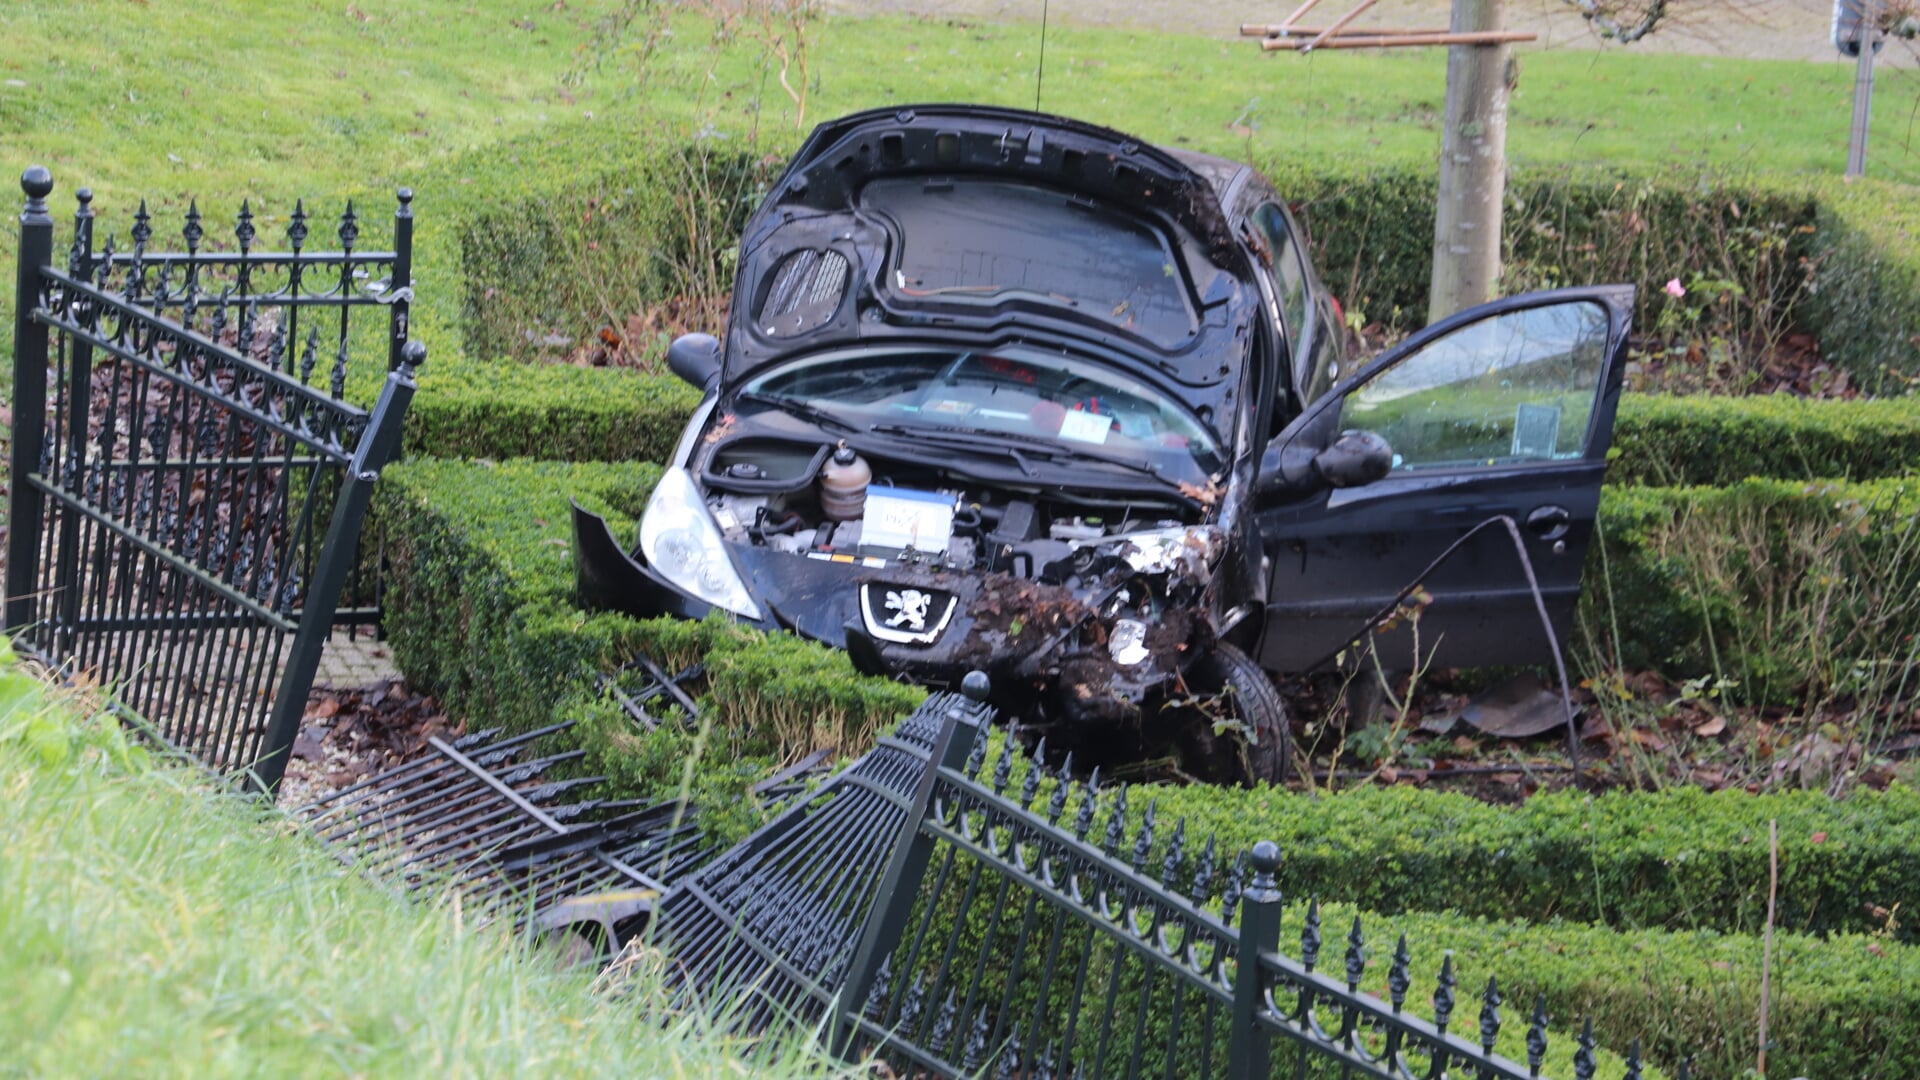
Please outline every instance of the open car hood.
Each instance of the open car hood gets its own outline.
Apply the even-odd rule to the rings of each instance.
[[[1172,154],[1114,131],[1044,114],[982,106],[932,105],[857,113],[816,128],[753,216],[744,233],[724,358],[726,384],[785,356],[864,341],[943,341],[987,348],[1011,338],[1085,349],[1180,386],[1195,405],[1227,405],[1246,353],[1259,294],[1209,182]]]

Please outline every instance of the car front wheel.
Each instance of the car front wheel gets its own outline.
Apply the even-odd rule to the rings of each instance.
[[[1182,771],[1202,782],[1247,786],[1258,783],[1282,783],[1287,778],[1290,761],[1290,736],[1286,706],[1266,672],[1237,647],[1221,642],[1189,669],[1186,680],[1190,695],[1167,706],[1174,711]]]

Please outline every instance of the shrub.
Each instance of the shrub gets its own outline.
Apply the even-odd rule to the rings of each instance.
[[[1590,555],[1583,590],[1577,665],[1587,671],[1653,668],[1675,676],[1709,674],[1738,682],[1742,697],[1757,702],[1788,702],[1837,692],[1871,694],[1897,683],[1914,661],[1920,623],[1920,486],[1895,479],[1848,485],[1750,479],[1720,488],[1610,488],[1604,493],[1598,541]]]
[[[1690,486],[1729,485],[1748,478],[1859,480],[1911,475],[1920,469],[1920,399],[1824,401],[1781,395],[1743,397],[1640,395],[1624,396],[1617,417],[1607,482]]]
[[[1554,874],[1569,895],[1664,842],[1669,860],[1716,859],[1758,828],[1756,880],[1764,892],[1767,817],[1783,817],[1783,865],[1826,858],[1800,829],[1823,813],[1822,799],[1688,793],[1673,796],[1617,795],[1590,801],[1576,793],[1547,800],[1541,811],[1502,809],[1420,790],[1379,790],[1314,802],[1281,792],[1135,786],[1125,789],[1126,821],[1115,827],[1116,788],[1103,788],[1091,816],[1081,817],[1085,787],[1077,784],[1061,820],[1092,822],[1089,841],[1182,887],[1198,872],[1211,836],[1217,869],[1258,839],[1278,839],[1282,849],[1280,885],[1289,903],[1278,942],[1281,952],[1297,957],[1309,898],[1338,896],[1321,909],[1319,970],[1339,977],[1355,916],[1363,917],[1366,969],[1359,988],[1386,998],[1389,962],[1399,933],[1406,933],[1416,975],[1410,999],[1424,1008],[1444,951],[1452,953],[1458,980],[1456,1022],[1468,1027],[1487,977],[1498,977],[1509,1023],[1529,1014],[1538,993],[1562,1032],[1592,1014],[1603,1044],[1618,1051],[1643,1037],[1652,1056],[1670,1071],[1695,1055],[1698,1075],[1736,1076],[1754,1060],[1763,936],[1706,930],[1617,929],[1549,917],[1483,919],[1472,908],[1476,896],[1497,897],[1502,876],[1514,880],[1515,908],[1548,896]],[[1786,1075],[1906,1078],[1920,1062],[1920,949],[1869,933],[1803,934],[1783,924],[1774,933],[1769,1061]],[[1007,924],[989,946],[986,929],[995,912],[1023,912],[1021,891],[976,900],[964,857],[952,873],[936,861],[928,877],[948,884],[930,912],[929,956],[960,942],[962,956],[987,948],[986,971],[1011,968]],[[1849,843],[1893,817],[1911,838],[1920,798],[1910,790],[1863,809],[1845,826]],[[1702,879],[1698,895],[1678,881],[1645,883],[1649,890],[1672,886],[1676,912],[1690,905],[1708,922],[1723,891]],[[1566,864],[1550,870],[1528,867],[1531,828],[1571,842]],[[1092,937],[1070,936],[1057,965],[1073,971]],[[1030,764],[1017,754],[1005,790],[1025,794]],[[996,777],[1004,736],[993,735],[984,774]],[[1032,805],[1051,808],[1057,781],[1039,782]],[[1152,841],[1142,845],[1142,822],[1150,807],[1156,823]],[[1167,865],[1173,835],[1183,836],[1182,855]],[[1581,825],[1592,826],[1592,844],[1579,853]],[[896,953],[897,972],[917,970]],[[1454,828],[1476,835],[1455,844]],[[1836,886],[1848,868],[1831,866]],[[1665,835],[1645,835],[1650,821]]]
[[[700,398],[696,391],[676,378],[644,375],[632,370],[512,363],[482,363],[460,360],[447,365],[429,364],[404,429],[408,452],[438,457],[503,459],[533,457],[556,461],[666,461]]]

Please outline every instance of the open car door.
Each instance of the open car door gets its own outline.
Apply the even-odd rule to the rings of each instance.
[[[1410,584],[1420,583],[1413,616],[1374,636],[1384,668],[1536,664],[1552,658],[1531,587],[1508,529],[1497,523],[1481,529],[1430,572],[1429,567],[1473,528],[1503,515],[1517,523],[1559,642],[1565,645],[1578,599],[1583,562],[1593,533],[1623,372],[1635,288],[1625,285],[1558,290],[1509,298],[1468,310],[1429,327],[1370,363],[1308,408],[1274,440],[1263,460],[1257,517],[1271,576],[1260,661],[1272,671],[1304,671],[1321,664],[1366,634],[1366,624]],[[1335,442],[1372,447],[1373,468],[1341,470]],[[1372,432],[1379,440],[1341,436],[1352,431]]]

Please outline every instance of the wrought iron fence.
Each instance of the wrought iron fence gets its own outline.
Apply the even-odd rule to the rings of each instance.
[[[212,245],[196,204],[179,231],[184,250],[155,250],[153,221],[142,202],[124,251],[112,237],[97,248],[91,194],[82,188],[64,267],[55,265],[50,174],[36,167],[25,174],[14,329],[14,410],[5,619],[7,629],[61,668],[99,680],[156,734],[220,771],[243,772],[268,791],[282,775],[327,634],[335,621],[365,622],[366,611],[337,612],[360,558],[359,535],[379,472],[394,456],[425,348],[409,340],[411,192],[400,191],[392,251],[359,250],[360,222],[350,203],[334,228],[337,250],[309,250],[311,221],[301,203],[288,220],[286,252],[261,251],[253,213],[243,202],[228,244]],[[355,354],[383,351],[386,377],[370,410],[347,400]],[[353,314],[369,308],[384,315],[378,326],[355,325]]]
[[[562,723],[502,740],[496,730],[430,741],[431,753],[296,810],[293,814],[346,859],[387,884],[414,894],[459,890],[470,910],[483,919],[505,917],[518,926],[536,923],[556,906],[577,896],[619,889],[642,890],[650,901],[671,881],[712,854],[695,825],[673,801],[641,802],[580,797],[581,792],[605,781],[600,775],[550,780],[548,773],[584,756],[579,749],[528,757],[531,747],[571,726]]]
[[[670,889],[658,906],[659,929],[652,941],[669,955],[668,988],[686,1002],[724,1003],[731,1023],[752,1031],[778,1023],[811,1024],[827,1016],[840,990],[860,931],[885,893],[882,878],[903,828],[912,818],[913,800],[947,715],[966,715],[983,722],[988,707],[955,694],[936,694],[866,755],[746,839]]]
[[[1281,896],[1273,880],[1280,852],[1268,842],[1224,864],[1211,837],[1203,845],[1157,820],[1152,805],[1130,829],[1124,787],[1101,793],[1097,775],[1075,784],[1070,763],[1048,778],[1039,756],[1016,789],[1014,740],[1006,739],[991,771],[985,771],[987,743],[979,716],[951,709],[877,895],[885,898],[866,923],[839,993],[834,1019],[837,1048],[853,1059],[878,1058],[899,1075],[1024,1077],[1319,1076],[1528,1078],[1542,1076],[1549,1056],[1545,1004],[1535,1001],[1527,1024],[1525,1064],[1496,1053],[1503,1000],[1491,979],[1479,996],[1474,1039],[1451,1031],[1457,989],[1450,955],[1433,983],[1431,1021],[1407,1008],[1414,978],[1404,936],[1390,959],[1385,1000],[1360,991],[1371,960],[1358,919],[1349,933],[1340,974],[1321,971],[1322,930],[1317,906],[1308,908],[1295,957],[1280,951]],[[1586,1080],[1596,1073],[1590,1021],[1571,1052],[1571,1076]],[[1627,1077],[1641,1075],[1637,1042],[1628,1055]]]

